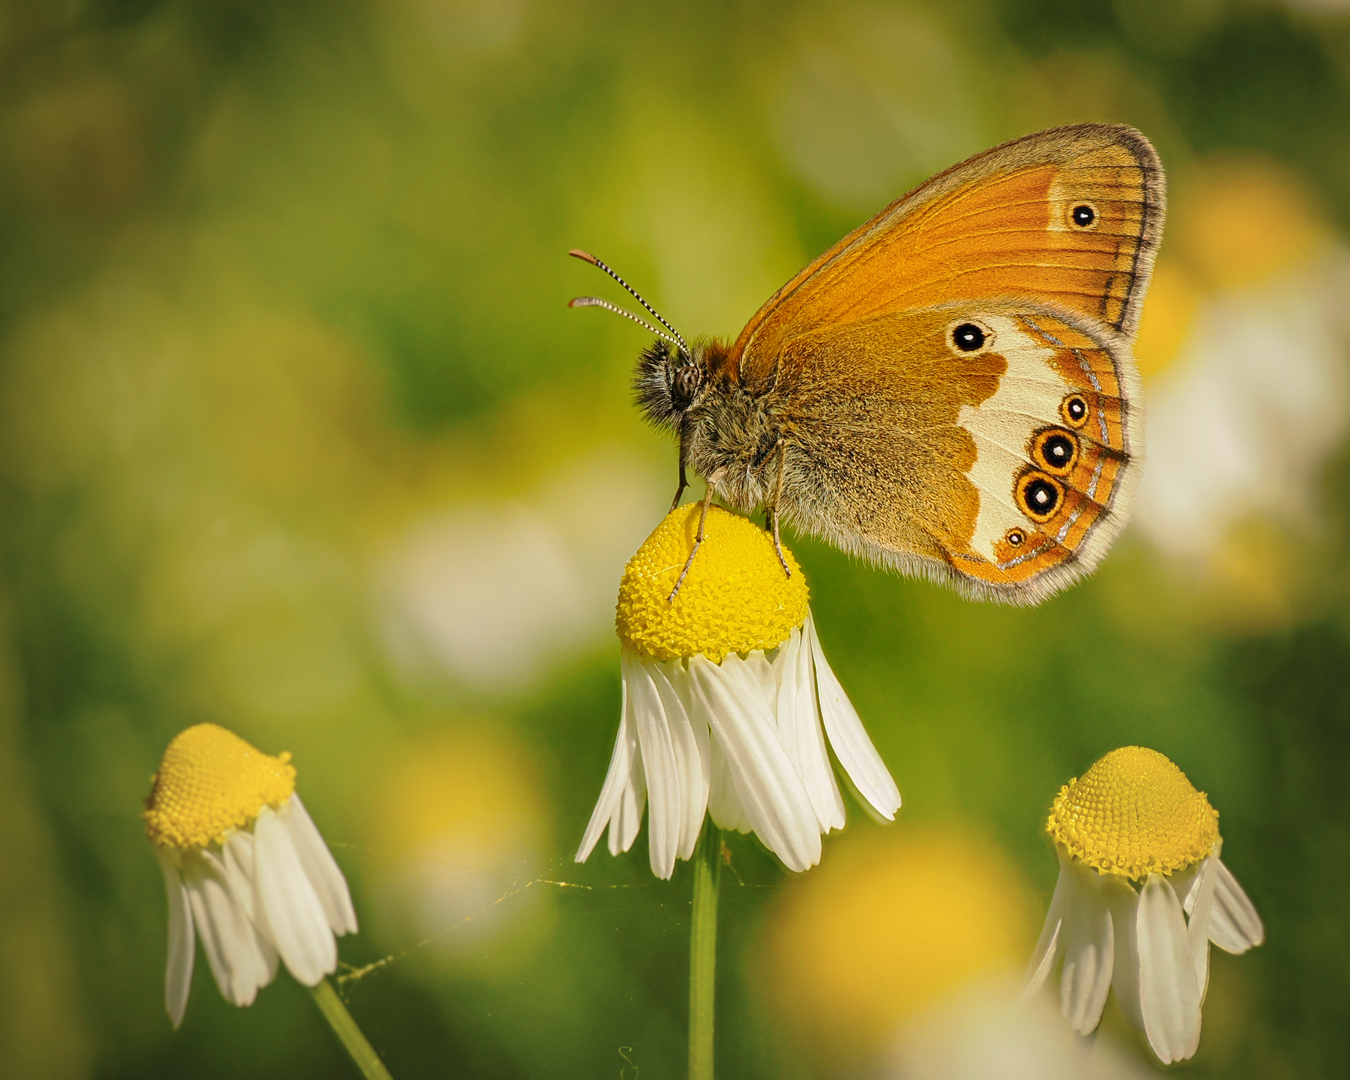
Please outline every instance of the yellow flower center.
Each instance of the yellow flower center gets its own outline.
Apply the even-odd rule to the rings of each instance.
[[[1166,874],[1185,869],[1209,855],[1218,837],[1218,812],[1211,807],[1204,793],[1197,791],[1180,769],[1161,753],[1143,747],[1131,746],[1112,751],[1092,766],[1084,776],[1064,786],[1055,800],[1046,828],[1072,857],[1100,871],[1139,880],[1154,872]]]
[[[145,815],[148,835],[156,845],[184,850],[222,841],[231,830],[249,826],[264,806],[280,807],[294,792],[295,767],[289,764],[289,752],[274,758],[262,753],[233,733],[214,724],[204,723],[183,730],[168,746],[155,776]]]
[[[675,509],[668,515],[628,562],[621,582],[616,613],[616,626],[620,639],[639,653],[662,660],[691,657],[700,653],[719,664],[729,653],[772,649],[784,642],[793,629],[802,625],[808,613],[808,591],[798,565],[786,548],[783,553],[792,571],[790,578],[779,563],[771,534],[742,517],[714,506],[709,510],[704,541],[673,603],[668,599],[693,547],[701,510],[697,503]]]

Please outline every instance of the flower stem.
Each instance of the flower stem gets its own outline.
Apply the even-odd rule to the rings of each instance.
[[[392,1080],[391,1075],[352,1017],[339,996],[326,978],[309,990],[323,1015],[363,1076],[368,1080]]]
[[[708,819],[695,857],[690,950],[689,1080],[714,1080],[714,1029],[717,917],[721,862],[721,830]]]

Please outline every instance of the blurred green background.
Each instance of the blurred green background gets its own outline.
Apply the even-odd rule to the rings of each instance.
[[[734,837],[724,884],[718,1062],[725,1077],[833,1077],[868,1069],[891,1031],[965,975],[1021,964],[1043,919],[1057,868],[1040,826],[1057,788],[1114,746],[1142,742],[1171,756],[1221,811],[1225,857],[1267,921],[1268,943],[1240,959],[1217,956],[1195,1077],[1342,1077],[1350,1046],[1350,458],[1350,7],[1334,0],[1165,0],[663,5],[541,0],[6,0],[0,11],[0,1074],[13,1077],[354,1076],[308,999],[284,972],[249,1010],[224,1004],[200,958],[184,1028],[173,1033],[164,1012],[165,897],[138,813],[163,746],[183,726],[210,719],[297,763],[299,789],[351,881],[363,929],[340,945],[344,966],[343,995],[396,1076],[676,1078],[684,1069],[689,868],[654,882],[644,850],[571,863],[607,763],[621,701],[611,602],[623,562],[664,513],[675,477],[673,445],[642,427],[629,402],[630,367],[645,334],[623,320],[563,306],[575,294],[622,295],[567,248],[597,251],[688,334],[732,335],[775,288],[824,247],[926,175],[996,142],[1061,122],[1128,121],[1154,140],[1170,173],[1170,219],[1138,349],[1146,380],[1150,458],[1133,525],[1094,578],[1036,610],[994,609],[856,564],[820,544],[795,539],[826,650],[901,786],[906,807],[884,830],[851,804],[847,835],[827,839],[821,869],[789,876],[749,837]],[[800,974],[815,963],[858,974],[827,998]],[[1110,1015],[1103,1035],[1148,1068],[1137,1040]],[[951,928],[949,900],[968,893],[984,916]]]

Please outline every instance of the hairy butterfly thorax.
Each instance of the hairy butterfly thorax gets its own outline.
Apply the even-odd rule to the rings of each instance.
[[[673,431],[679,438],[681,458],[686,467],[703,476],[721,475],[717,491],[730,506],[746,514],[772,500],[768,472],[778,464],[775,452],[783,442],[782,408],[773,399],[772,386],[746,387],[737,379],[727,363],[730,348],[722,341],[695,342],[687,358],[667,342],[658,340],[641,353],[634,379],[635,400],[646,419],[655,426]]]

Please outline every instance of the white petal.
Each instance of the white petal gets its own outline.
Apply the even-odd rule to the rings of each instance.
[[[270,808],[264,807],[254,827],[256,868],[254,908],[259,927],[275,947],[292,976],[304,985],[313,986],[337,967],[337,952],[335,939],[320,901],[304,870],[287,829]]]
[[[794,629],[773,660],[772,669],[777,690],[775,708],[780,740],[803,781],[822,832],[843,827],[846,821],[844,805],[829,758],[821,723],[813,676],[813,661],[810,648],[799,629]]]
[[[1083,1035],[1091,1033],[1098,1025],[1111,986],[1114,958],[1114,935],[1109,896],[1110,880],[1079,864],[1070,864],[1068,870],[1071,891],[1066,897],[1062,943],[1065,957],[1061,983],[1061,1012],[1074,1030]]]
[[[357,919],[345,878],[318,830],[297,794],[293,795],[278,815],[288,830],[302,865],[322,905],[330,926],[337,936],[358,931]]]
[[[1111,908],[1115,950],[1112,977],[1112,984],[1118,1006],[1137,1030],[1144,1030],[1144,1021],[1140,1008],[1140,970],[1138,936],[1139,906],[1139,895],[1124,879],[1120,879],[1119,886],[1108,890],[1107,895]]]
[[[720,828],[745,833],[751,832],[752,827],[733,780],[729,761],[716,739],[711,739],[710,744],[710,784],[708,814]],[[700,705],[700,716],[705,715]]]
[[[800,871],[818,863],[821,849],[819,828],[811,804],[801,780],[777,737],[776,725],[754,671],[733,653],[719,666],[699,655],[688,661],[697,700],[701,705],[712,733],[725,754],[731,776],[742,805],[756,835],[791,869]]]
[[[613,854],[628,850],[638,829],[633,827],[625,843],[615,844],[619,835],[611,822],[624,821],[634,816],[640,826],[642,804],[638,803],[635,816],[631,808],[622,804],[637,801],[633,798],[634,786],[632,782],[635,762],[640,762],[635,727],[628,721],[628,686],[625,678],[622,688],[623,696],[619,729],[609,767],[601,791],[575,858],[576,863],[586,861],[606,827],[610,827],[610,849]],[[645,800],[645,783],[641,794]]]
[[[632,748],[628,758],[629,769],[622,781],[615,810],[609,824],[608,848],[612,856],[631,849],[641,827],[647,796],[645,770],[639,744],[632,695],[626,695],[623,725]]]
[[[246,830],[237,830],[228,837],[219,854],[231,884],[232,892],[250,919],[256,922],[253,904],[253,885],[255,876],[254,835]]]
[[[775,711],[775,704],[778,692],[778,683],[773,664],[764,650],[753,650],[740,660],[755,676],[761,689],[764,700],[769,704],[771,713]]]
[[[1173,889],[1182,905],[1185,912],[1189,917],[1196,897],[1196,886],[1200,883],[1199,871],[1204,860],[1201,862],[1171,875],[1170,879]]]
[[[825,658],[814,628],[812,616],[808,615],[802,630],[811,650],[822,719],[830,744],[844,769],[861,795],[887,820],[892,820],[901,803],[900,793],[894,781],[863,727],[860,719]]]
[[[260,985],[268,985],[275,977],[279,964],[279,957],[275,948],[258,930],[258,919],[255,912],[255,839],[253,834],[246,830],[237,830],[228,837],[221,852],[221,857],[234,899],[244,910],[254,928],[254,935],[265,973]]]
[[[1164,1064],[1191,1058],[1198,1045],[1201,1023],[1200,1000],[1194,965],[1181,906],[1169,882],[1160,873],[1149,874],[1140,895],[1136,930],[1139,961],[1139,1007],[1145,1033],[1153,1050]]]
[[[182,871],[196,928],[221,995],[237,1006],[252,1005],[258,989],[270,981],[271,973],[257,929],[248,917],[242,902],[235,894],[222,861],[209,851],[195,851],[184,855]]]
[[[653,678],[654,662],[644,661],[625,649],[623,660],[623,678],[629,689],[629,700],[638,735],[650,806],[648,825],[649,858],[652,871],[659,879],[670,879],[679,846],[682,819],[683,797],[676,758],[664,705]]]
[[[1065,858],[1060,855],[1061,870],[1042,931],[1027,968],[1026,980],[1023,996],[1030,997],[1038,991],[1052,970],[1059,951],[1059,942],[1065,907],[1074,890],[1068,878]]]
[[[667,716],[682,795],[681,818],[677,857],[687,860],[692,856],[696,846],[708,805],[710,766],[710,737],[707,724],[701,720],[696,724],[691,721],[689,695],[690,679],[678,660],[653,667],[652,676]]]
[[[174,1028],[178,1028],[182,1021],[189,995],[195,955],[194,924],[187,890],[179,870],[167,853],[156,851],[163,874],[168,902],[168,948],[165,983],[166,1007]]]
[[[1188,905],[1183,901],[1183,909],[1188,911],[1187,930],[1189,945],[1193,961],[1200,1004],[1205,1000],[1209,975],[1210,934],[1215,895],[1217,854],[1213,854],[1197,864],[1191,885],[1187,892]],[[1219,846],[1216,842],[1215,849],[1216,853]]]
[[[1215,856],[1215,898],[1210,920],[1209,935],[1214,944],[1230,953],[1240,954],[1264,942],[1263,923],[1247,895],[1225,864]]]

